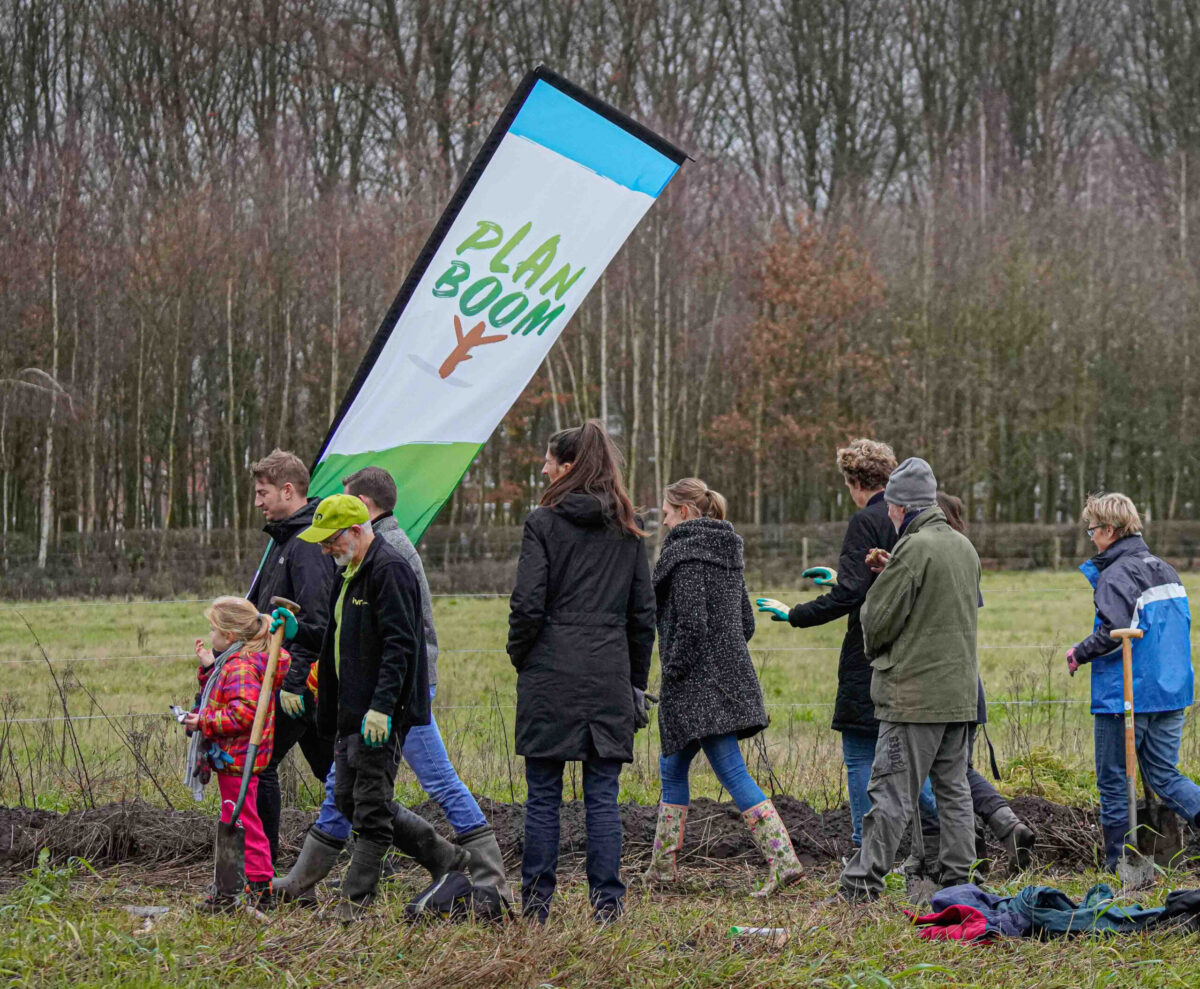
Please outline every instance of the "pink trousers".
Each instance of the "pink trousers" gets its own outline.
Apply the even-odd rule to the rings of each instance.
[[[254,881],[269,880],[274,878],[270,847],[257,808],[258,776],[252,776],[238,822],[245,832],[245,873],[248,880]],[[241,774],[217,773],[217,778],[221,800],[220,820],[225,823],[230,820],[241,782]]]

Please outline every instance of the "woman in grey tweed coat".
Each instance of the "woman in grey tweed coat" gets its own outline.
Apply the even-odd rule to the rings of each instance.
[[[669,530],[654,575],[662,681],[659,720],[661,745],[660,768],[662,792],[649,879],[669,882],[677,876],[677,854],[682,845],[689,800],[688,773],[692,759],[702,748],[716,775],[740,809],[771,870],[768,881],[756,895],[765,895],[802,877],[803,871],[776,809],[749,774],[737,742],[761,732],[768,724],[760,686],[746,645],[756,625],[744,582],[742,541],[725,518],[725,499],[698,479],[688,477],[666,488],[662,517]]]

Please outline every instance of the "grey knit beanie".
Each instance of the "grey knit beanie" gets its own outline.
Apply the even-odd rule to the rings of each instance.
[[[906,459],[892,473],[887,483],[884,496],[886,503],[898,505],[908,508],[926,508],[936,504],[937,483],[931,467],[924,459],[914,457]]]

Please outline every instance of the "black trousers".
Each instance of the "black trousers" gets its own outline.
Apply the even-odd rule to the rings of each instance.
[[[281,797],[277,767],[297,743],[323,790],[325,779],[333,762],[333,742],[318,735],[315,720],[315,705],[310,694],[305,693],[305,710],[299,718],[292,719],[279,707],[278,692],[275,697],[274,734],[272,756],[268,766],[258,777],[257,809],[270,845],[273,862],[279,863],[278,845],[281,808]]]
[[[394,800],[396,776],[401,757],[406,730],[393,732],[386,744],[376,747],[367,746],[359,733],[339,736],[334,746],[335,777],[334,798],[338,811],[351,821],[353,832],[358,838],[389,845],[393,842],[394,828],[400,809]]]

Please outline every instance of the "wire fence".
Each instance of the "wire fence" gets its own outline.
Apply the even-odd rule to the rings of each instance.
[[[110,722],[132,719],[176,720],[170,712],[128,712],[123,714],[77,715],[30,718],[8,718],[7,724],[36,724],[72,722],[106,721]],[[1089,701],[1068,699],[1037,699],[1003,700],[988,697],[988,707],[1050,707],[1087,705]],[[434,705],[433,714],[451,711],[484,711],[493,712],[498,709],[507,712],[516,711],[515,703],[493,703],[484,704],[458,705]],[[767,710],[783,710],[830,709],[834,707],[834,702],[764,702]]]

